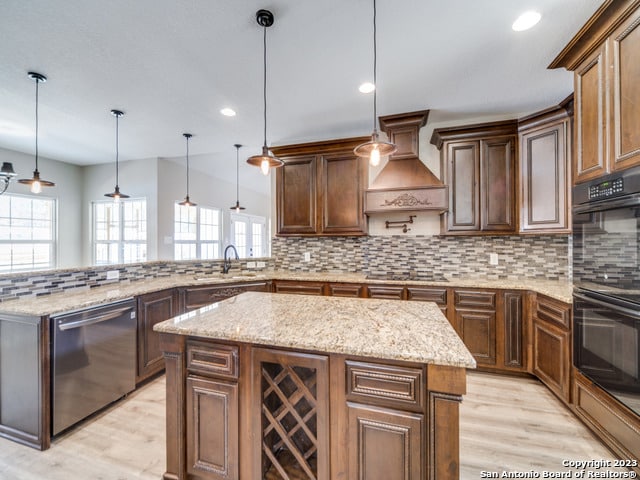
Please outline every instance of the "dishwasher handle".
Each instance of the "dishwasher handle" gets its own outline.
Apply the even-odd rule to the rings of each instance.
[[[124,313],[128,311],[132,311],[132,318],[135,318],[135,314],[133,311],[133,307],[128,306],[118,309],[112,310],[104,314],[92,316],[91,317],[76,321],[66,323],[62,323],[58,325],[59,330],[64,331],[69,330],[110,320],[116,318],[120,316]]]

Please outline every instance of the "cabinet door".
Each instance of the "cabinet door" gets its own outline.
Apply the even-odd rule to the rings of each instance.
[[[479,365],[496,366],[497,361],[496,350],[496,321],[497,295],[495,291],[468,290],[460,289],[454,291],[454,308],[453,325],[467,347]]]
[[[504,344],[503,365],[505,368],[518,370],[526,370],[527,364],[525,345],[527,345],[526,338],[525,318],[524,311],[523,293],[519,292],[504,292],[503,326]]]
[[[277,174],[276,185],[278,230],[278,234],[317,234],[316,175],[316,159],[315,155],[295,157],[296,158],[284,159],[285,164],[276,170]]]
[[[608,172],[606,145],[607,118],[606,105],[606,74],[605,45],[594,53],[577,68],[574,75],[575,105],[575,150],[573,179],[575,184],[595,178]]]
[[[405,288],[403,286],[391,285],[369,285],[367,288],[369,298],[384,299],[403,300]]]
[[[234,383],[202,378],[190,375],[187,379],[187,389],[186,393],[187,409],[186,435],[187,445],[187,472],[190,479],[215,480],[234,480],[238,478],[238,385]]]
[[[365,286],[357,284],[339,283],[329,283],[328,286],[328,295],[333,296],[349,297],[356,298],[364,296]]]
[[[422,480],[424,474],[422,470],[423,458],[420,450],[423,425],[423,415],[357,404],[348,403],[348,414],[349,478],[361,480],[382,480],[393,479]]]
[[[136,381],[138,382],[164,369],[164,363],[163,354],[159,342],[159,334],[153,330],[153,326],[178,314],[178,301],[175,289],[170,289],[137,297],[137,318],[138,360]]]
[[[407,299],[415,301],[424,301],[436,303],[446,317],[447,315],[447,289],[439,287],[431,287],[411,286],[407,286]]]
[[[568,119],[536,129],[523,132],[520,138],[520,175],[522,194],[520,228],[521,232],[552,232],[569,231],[568,215],[569,203],[568,166],[570,140],[569,123]]]
[[[533,372],[540,380],[563,400],[568,403],[570,399],[570,369],[571,365],[570,332],[538,318],[534,316],[533,325],[533,363],[532,368]]]
[[[280,293],[299,294],[308,295],[324,295],[325,284],[321,282],[285,281],[274,281],[274,293]]]
[[[449,187],[449,210],[446,216],[446,231],[472,231],[480,229],[480,205],[479,184],[480,166],[479,143],[475,141],[466,142],[451,142],[446,145],[447,163],[446,167],[447,173],[447,180]]]
[[[366,234],[366,219],[364,213],[364,191],[367,185],[367,169],[366,159],[356,157],[352,152],[348,154],[336,155],[327,155],[320,157],[320,170],[318,174],[320,182],[318,189],[322,204],[321,233],[328,234]]]
[[[640,10],[637,10],[612,34],[608,52],[612,58],[610,64],[612,68],[611,82],[612,104],[612,113],[613,117],[610,141],[612,170],[619,170],[640,165],[640,54]]]
[[[514,192],[515,172],[514,157],[515,137],[510,136],[491,139],[481,140],[480,174],[481,180],[480,188],[481,194],[480,216],[481,220],[481,231],[515,231],[514,213],[515,209]]]

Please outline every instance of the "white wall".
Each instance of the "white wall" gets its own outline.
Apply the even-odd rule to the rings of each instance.
[[[121,193],[127,194],[132,198],[146,198],[147,206],[147,229],[148,241],[147,250],[148,260],[154,260],[158,258],[158,231],[157,227],[158,209],[158,161],[155,157],[147,159],[123,161],[119,161],[119,184]],[[103,201],[108,198],[103,195],[113,192],[115,185],[115,163],[95,165],[82,167],[83,171],[82,184],[83,188],[82,207],[82,233],[83,259],[84,265],[92,265],[91,240],[91,202],[96,201]]]
[[[83,244],[81,223],[82,219],[81,200],[83,192],[79,187],[82,182],[82,168],[78,166],[45,158],[39,157],[38,162],[38,167],[42,179],[54,182],[55,187],[43,187],[40,196],[53,198],[57,198],[58,216],[58,249],[57,254],[58,268],[71,268],[83,265],[82,248]],[[0,148],[0,162],[11,162],[17,174],[7,190],[8,193],[21,194],[30,194],[29,186],[17,183],[17,179],[32,178],[35,162],[34,156],[11,150]]]
[[[184,162],[166,158],[159,158],[158,166],[158,260],[172,260],[174,253],[172,240],[174,231],[174,204],[183,200],[186,193],[186,167]],[[230,207],[236,204],[236,184],[227,182],[195,170],[191,168],[189,192],[191,201],[199,205],[222,209],[223,216],[223,227],[222,242],[223,246],[232,243],[230,237]],[[247,190],[240,187],[240,202],[246,209],[241,213],[266,217],[268,223],[271,215],[271,205],[270,196]]]

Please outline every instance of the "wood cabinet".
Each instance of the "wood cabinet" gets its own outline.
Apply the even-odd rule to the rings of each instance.
[[[448,289],[444,287],[428,287],[409,285],[406,288],[408,300],[433,302],[437,304],[445,316],[448,317]]]
[[[569,97],[558,106],[519,120],[519,137],[520,153],[519,157],[520,215],[520,233],[569,233],[571,229],[569,212],[571,200],[570,183],[571,133],[572,129],[573,97]]]
[[[455,329],[479,365],[497,366],[496,350],[496,318],[497,296],[496,292],[461,289],[455,289],[454,294],[454,314],[452,323]]]
[[[368,141],[368,137],[355,138],[276,147],[270,149],[285,163],[276,172],[277,235],[285,236],[290,235],[367,235],[366,219],[364,212],[364,193],[368,183],[368,172],[366,160],[358,157],[353,153],[353,148],[361,143]]]
[[[327,286],[327,294],[331,296],[352,297],[364,297],[366,293],[366,289],[363,285],[346,283],[329,283]]]
[[[398,285],[388,285],[377,284],[373,285],[367,285],[368,298],[382,299],[403,300],[404,298],[405,287]]]
[[[640,111],[638,107],[640,100],[640,2],[627,0],[618,2],[608,2],[599,9],[551,64],[550,68],[564,67],[574,73],[575,107],[575,152],[573,165],[574,183],[580,183],[613,172],[640,165]]]
[[[164,369],[164,361],[159,342],[159,334],[153,331],[153,326],[158,323],[169,319],[179,314],[177,290],[173,289],[169,289],[142,295],[137,297],[137,365],[136,384]]]
[[[236,284],[195,286],[183,287],[179,289],[180,311],[184,313],[234,296],[247,291],[256,291],[267,292],[271,290],[271,282],[263,281],[256,281],[254,282],[245,282]]]
[[[325,282],[296,281],[278,280],[274,282],[274,293],[280,293],[299,294],[308,295],[325,295]]]
[[[443,181],[449,186],[449,211],[442,216],[442,234],[497,233],[512,233],[516,231],[516,199],[515,182],[517,131],[517,121],[508,121],[449,128],[434,129],[431,141],[441,152],[441,168]]]
[[[537,293],[533,305],[532,372],[562,400],[566,403],[570,403],[570,378],[572,365],[571,354],[571,306]]]

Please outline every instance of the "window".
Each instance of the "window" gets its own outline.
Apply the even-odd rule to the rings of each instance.
[[[264,217],[241,214],[231,214],[231,236],[241,258],[252,257],[262,257],[266,256],[266,220]]]
[[[147,236],[146,199],[133,199],[129,200],[93,202],[93,217],[94,265],[102,265],[142,262],[147,260]]]
[[[56,222],[55,218],[56,206],[56,200],[49,198],[9,194],[4,193],[0,198],[0,272],[4,273],[11,272],[55,268],[56,264],[55,254],[56,250]]]
[[[174,213],[174,259],[179,260],[202,259],[213,259],[220,258],[221,214],[219,209],[196,206],[187,207],[176,203]]]

